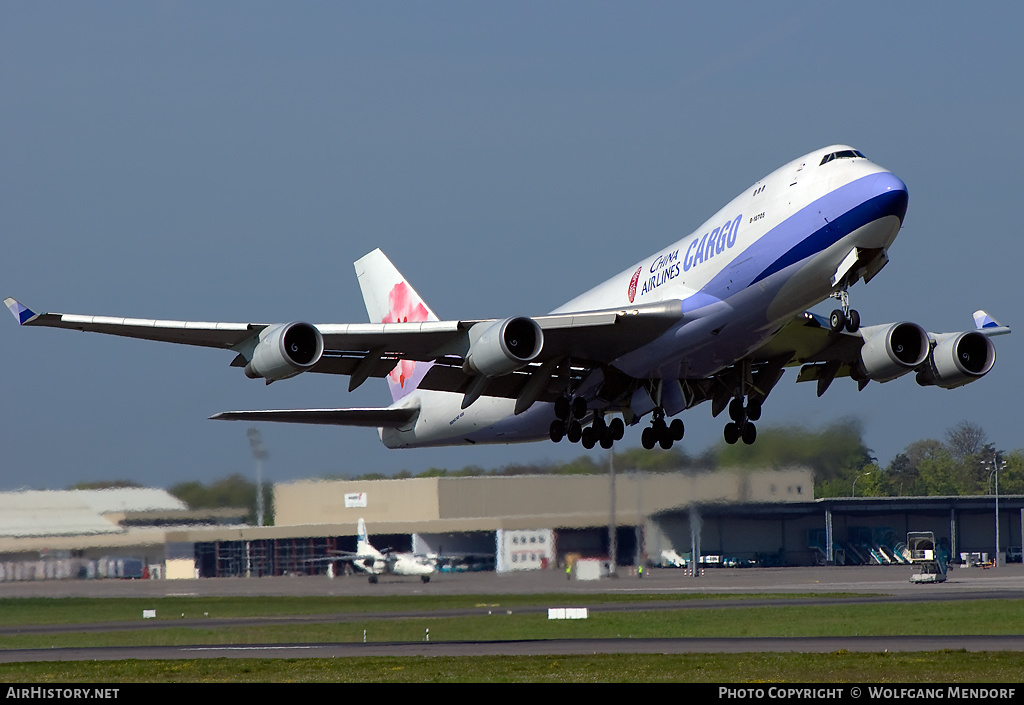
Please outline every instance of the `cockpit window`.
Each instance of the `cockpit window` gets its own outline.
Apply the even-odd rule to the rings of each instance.
[[[859,158],[866,158],[860,151],[854,150],[843,150],[841,151],[835,152],[825,155],[820,162],[819,166],[827,163],[836,159]]]

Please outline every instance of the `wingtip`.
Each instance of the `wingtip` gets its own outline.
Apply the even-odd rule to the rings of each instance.
[[[991,336],[1005,334],[1011,332],[1010,328],[1002,324],[982,309],[974,312],[973,316],[976,327],[976,329],[986,335]]]
[[[12,297],[7,297],[3,301],[14,317],[18,320],[19,324],[23,325],[37,316],[37,314],[22,304]]]
[[[986,328],[1002,327],[1000,323],[989,314],[983,310],[974,311],[973,317],[976,325],[979,329]]]

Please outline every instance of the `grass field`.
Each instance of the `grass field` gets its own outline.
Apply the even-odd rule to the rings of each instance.
[[[0,599],[0,645],[1,649],[112,646],[350,642],[367,641],[422,641],[428,628],[431,642],[528,639],[646,637],[706,637],[1019,634],[1024,623],[1024,600],[980,600],[949,603],[795,606],[780,598],[776,606],[737,606],[641,611],[600,611],[598,604],[637,602],[630,596],[587,596],[586,601],[594,607],[588,620],[551,621],[542,613],[516,612],[525,607],[564,605],[566,596],[519,596],[294,598],[32,599]],[[1024,654],[955,652],[872,654],[839,652],[831,654],[618,655],[448,658],[239,659],[0,664],[0,678],[5,682],[362,682],[658,682],[662,681],[719,682],[1019,682],[1024,671]],[[33,634],[30,625],[141,622],[142,609],[156,609],[158,617],[144,629],[122,628]],[[264,620],[285,615],[314,616],[308,623],[223,626],[217,618]],[[432,612],[484,606],[492,613],[460,618]],[[383,611],[422,611],[424,616],[394,619],[379,618]],[[200,623],[181,626],[181,616],[200,619]],[[10,633],[16,627],[30,633]]]

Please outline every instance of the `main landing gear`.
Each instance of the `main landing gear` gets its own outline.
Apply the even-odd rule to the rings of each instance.
[[[580,442],[588,450],[599,444],[605,449],[610,449],[615,441],[623,439],[624,434],[624,421],[620,418],[615,418],[606,423],[603,414],[595,413],[592,424],[584,428],[582,421],[588,412],[586,400],[579,396],[571,401],[563,395],[554,402],[556,419],[549,426],[549,436],[553,442],[560,442],[564,436],[572,443]]]
[[[842,308],[831,311],[829,322],[832,332],[839,332],[845,328],[849,333],[855,333],[860,328],[860,315],[858,311],[850,308],[849,294],[846,288],[832,294],[832,298],[839,299]]]
[[[730,445],[742,440],[745,445],[752,445],[756,439],[756,428],[753,422],[759,419],[761,414],[761,401],[748,401],[746,408],[744,408],[742,397],[736,397],[729,403],[729,413],[732,421],[725,426],[724,433],[724,439]]]
[[[641,438],[643,447],[648,450],[652,449],[657,445],[666,450],[670,449],[675,441],[680,441],[684,436],[685,427],[681,419],[674,419],[668,425],[664,418],[664,411],[656,408],[651,426],[643,430]]]

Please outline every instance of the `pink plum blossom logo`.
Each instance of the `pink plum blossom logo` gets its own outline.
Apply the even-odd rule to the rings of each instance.
[[[428,320],[429,311],[412,291],[406,282],[401,281],[394,286],[389,294],[389,312],[382,322],[387,323],[397,323],[420,322]],[[389,374],[390,380],[404,390],[407,381],[412,378],[416,370],[416,360],[401,360]]]
[[[631,304],[634,302],[639,278],[642,271],[643,267],[639,267],[633,275],[628,288],[628,299]]]

